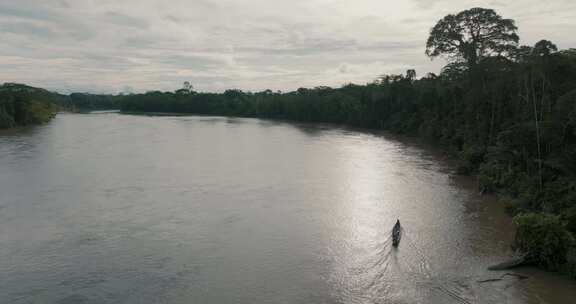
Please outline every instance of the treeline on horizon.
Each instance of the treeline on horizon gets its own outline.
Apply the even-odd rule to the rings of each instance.
[[[12,83],[5,83],[0,86],[0,129],[39,124],[47,122],[55,116],[58,111],[81,112],[86,112],[100,110],[120,109],[120,102],[123,96],[103,95],[84,93],[73,93],[69,95],[65,95],[34,87],[22,84]]]
[[[449,62],[438,75],[430,73],[418,78],[414,69],[400,75],[385,75],[366,85],[347,84],[339,88],[322,87],[303,88],[287,93],[265,91],[253,93],[230,89],[222,93],[196,93],[188,82],[176,92],[154,91],[142,94],[96,97],[88,94],[63,97],[57,103],[60,108],[77,109],[104,108],[104,99],[108,108],[119,108],[125,112],[155,112],[254,117],[332,123],[384,130],[429,139],[443,146],[459,160],[459,173],[478,176],[480,192],[498,192],[518,227],[514,248],[527,254],[527,259],[545,269],[566,272],[576,279],[576,49],[559,50],[551,41],[541,40],[533,46],[519,46],[514,20],[503,18],[490,9],[473,8],[453,15],[447,15],[433,27],[426,45],[426,54],[431,57],[445,56]],[[0,122],[2,113],[3,102],[0,96]]]

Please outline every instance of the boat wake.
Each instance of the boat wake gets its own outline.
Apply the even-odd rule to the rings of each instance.
[[[339,302],[351,303],[398,302],[405,303],[462,303],[467,304],[476,302],[469,285],[462,280],[446,279],[440,278],[434,270],[423,252],[418,247],[407,231],[402,228],[403,242],[399,247],[392,246],[393,240],[391,234],[381,242],[372,245],[362,258],[355,259],[344,269],[339,273],[336,286],[339,296]]]

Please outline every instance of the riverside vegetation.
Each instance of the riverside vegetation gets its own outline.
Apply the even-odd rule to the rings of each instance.
[[[17,84],[10,83],[6,83],[0,86],[0,129],[5,128],[9,128],[34,124],[44,123],[48,121],[55,115],[57,108],[56,98],[57,94],[49,92],[45,90]]]
[[[442,18],[432,29],[426,45],[426,55],[433,57],[443,56],[449,62],[438,75],[430,73],[417,79],[415,70],[409,70],[403,75],[385,75],[366,85],[347,84],[339,88],[319,87],[284,93],[267,90],[255,93],[229,89],[223,93],[196,93],[188,82],[176,92],[152,92],[104,98],[125,112],[163,112],[272,118],[311,122],[324,122],[386,130],[396,133],[418,136],[438,142],[459,161],[458,173],[478,176],[480,191],[498,193],[518,228],[514,248],[527,254],[528,260],[545,269],[563,272],[576,277],[576,49],[559,50],[551,41],[542,40],[531,46],[519,46],[514,20],[503,18],[491,9],[474,8]],[[0,106],[0,122],[7,111],[3,100]],[[60,100],[59,106],[67,105]]]
[[[100,95],[81,93],[73,93],[69,95],[60,94],[43,89],[15,83],[5,83],[0,86],[0,129],[39,124],[47,122],[56,115],[57,111],[83,112],[97,110],[119,109],[119,101],[123,96]]]

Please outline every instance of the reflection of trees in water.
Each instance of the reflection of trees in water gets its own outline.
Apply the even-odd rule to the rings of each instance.
[[[0,151],[8,155],[12,155],[18,158],[24,159],[33,154],[33,152],[38,153],[42,153],[46,151],[42,148],[43,136],[37,134],[49,131],[50,125],[41,125],[39,126],[29,126],[10,129],[0,131]]]
[[[311,137],[316,137],[321,135],[327,131],[329,130],[329,128],[324,126],[311,124],[304,124],[298,123],[293,125],[297,130]]]

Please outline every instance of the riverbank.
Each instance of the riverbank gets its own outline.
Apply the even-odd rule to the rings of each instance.
[[[48,122],[56,116],[56,105],[34,101],[24,101],[25,104],[19,105],[6,105],[6,103],[2,109],[2,103],[0,103],[0,129],[8,129],[33,125],[43,124]],[[17,108],[13,111],[7,110],[7,108]]]
[[[0,86],[0,129],[5,129],[46,123],[55,117],[58,107],[56,104],[56,94],[47,91],[43,89],[28,86],[20,84],[9,83],[5,83]]]

